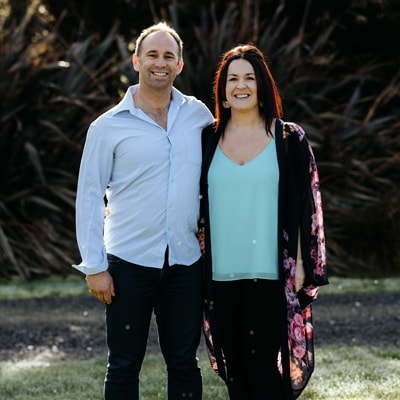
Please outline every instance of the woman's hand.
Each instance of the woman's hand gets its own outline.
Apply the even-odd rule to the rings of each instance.
[[[300,259],[298,259],[296,264],[295,279],[295,284],[296,292],[298,292],[303,286],[305,278],[305,274],[304,270],[303,261]]]
[[[295,287],[297,293],[303,286],[305,279],[305,274],[301,250],[301,234],[300,229],[299,227],[298,234],[297,255],[296,265],[295,278]]]

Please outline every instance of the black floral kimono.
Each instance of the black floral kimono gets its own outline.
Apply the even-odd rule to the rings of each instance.
[[[294,123],[277,120],[275,127],[275,137],[280,177],[279,184],[278,215],[278,246],[281,316],[280,314],[281,344],[278,365],[285,384],[286,399],[296,399],[306,386],[314,369],[312,302],[317,299],[319,286],[328,284],[322,207],[318,173],[312,149],[302,128]],[[207,174],[220,137],[210,125],[203,132],[203,164],[201,180],[201,208],[199,238],[203,253],[205,286],[204,299],[204,321],[203,328],[212,369],[226,382],[225,360],[219,343],[218,331],[213,308],[212,279],[212,260],[210,239]],[[301,250],[305,274],[304,287],[297,293],[295,289],[295,270],[299,227],[301,234]]]

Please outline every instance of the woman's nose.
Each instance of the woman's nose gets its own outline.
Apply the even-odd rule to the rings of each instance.
[[[246,87],[246,83],[244,79],[239,79],[237,85],[238,88],[241,88]]]

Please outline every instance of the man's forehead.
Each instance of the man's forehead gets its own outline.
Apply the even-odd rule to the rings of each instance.
[[[161,48],[165,49],[166,47],[170,47],[170,51],[178,51],[179,49],[178,45],[174,38],[168,33],[164,32],[154,32],[149,34],[146,38],[144,38],[142,43],[142,47],[145,47],[148,52],[150,47],[158,50]]]

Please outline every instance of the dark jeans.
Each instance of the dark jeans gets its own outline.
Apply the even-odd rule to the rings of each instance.
[[[106,400],[139,400],[139,375],[146,350],[150,324],[153,311],[156,317],[160,347],[167,367],[168,383],[168,399],[173,400],[185,398],[196,400],[202,399],[202,376],[197,361],[196,353],[200,342],[202,310],[201,297],[202,281],[201,262],[197,262],[191,266],[176,265],[172,266],[164,265],[163,269],[144,267],[129,263],[109,254],[109,271],[114,281],[116,295],[111,304],[106,306],[107,343],[109,352],[104,391]]]
[[[279,300],[279,282],[259,279],[257,280],[243,280],[213,283],[214,305],[220,337],[221,346],[226,359],[227,371],[227,388],[230,400],[252,400],[283,399],[283,381],[277,367],[277,358],[280,347]]]

